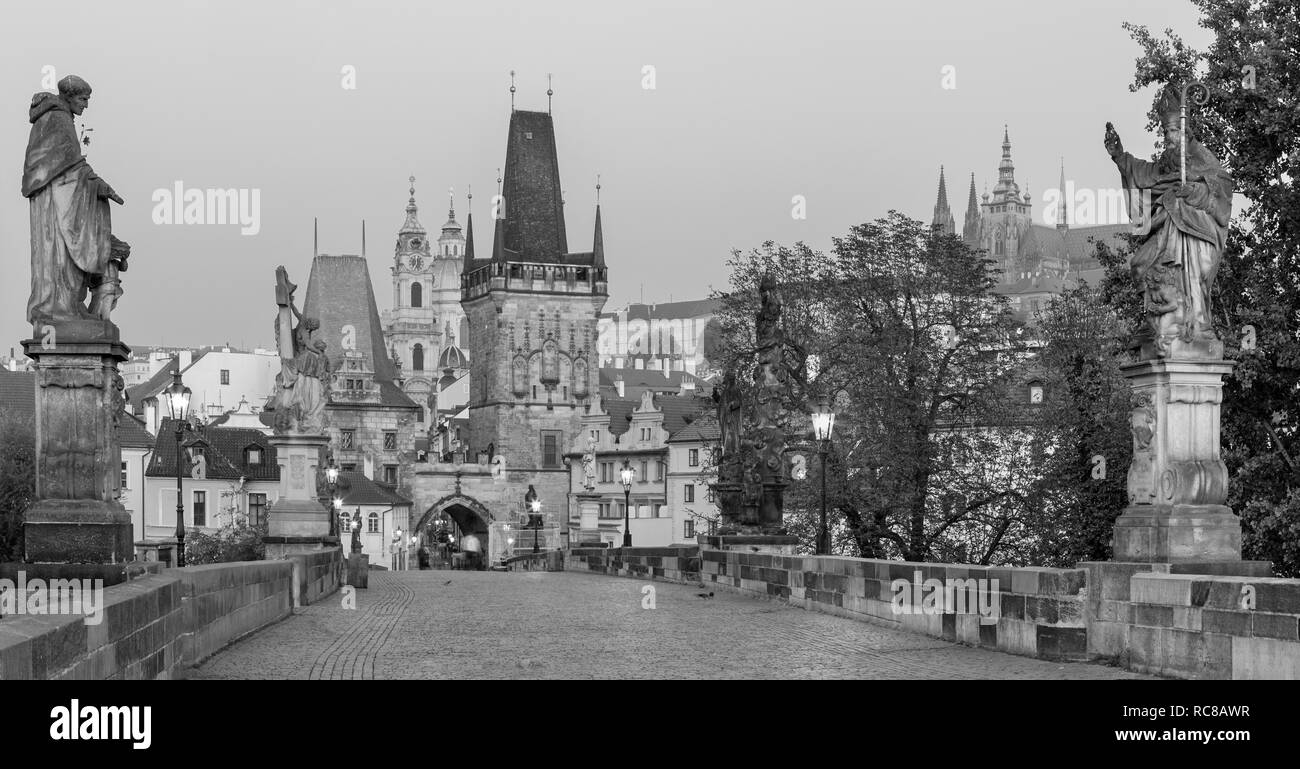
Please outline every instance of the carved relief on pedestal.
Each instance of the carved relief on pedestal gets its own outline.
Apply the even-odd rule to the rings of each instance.
[[[1155,458],[1155,445],[1157,426],[1157,416],[1150,392],[1138,392],[1134,398],[1134,406],[1130,412],[1130,427],[1133,438],[1133,458],[1128,477],[1129,500],[1131,504],[1153,504],[1156,498]]]

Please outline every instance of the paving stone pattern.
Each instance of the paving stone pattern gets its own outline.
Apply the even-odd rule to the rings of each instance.
[[[356,609],[343,609],[341,593],[296,611],[294,615],[232,645],[188,673],[191,679],[609,679],[642,678],[693,679],[1108,679],[1145,677],[1100,664],[1047,662],[968,646],[720,591],[711,598],[700,598],[700,587],[655,582],[655,609],[643,609],[643,581],[570,572],[375,571],[370,574],[369,589],[356,591]]]

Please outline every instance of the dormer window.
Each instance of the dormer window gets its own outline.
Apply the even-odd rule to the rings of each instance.
[[[250,447],[245,450],[245,463],[249,466],[260,466],[262,463],[262,450],[258,447]]]

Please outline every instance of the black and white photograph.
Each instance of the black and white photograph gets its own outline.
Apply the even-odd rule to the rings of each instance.
[[[904,682],[934,682],[924,700],[1014,697],[1036,731],[1063,728],[1051,699],[1080,711],[1078,746],[1279,741],[1261,681],[1300,680],[1300,11],[1294,0],[1097,0],[1091,3],[597,0],[183,0],[13,0],[0,16],[0,438],[0,689],[53,699],[26,709],[50,754],[100,741],[156,754],[183,723],[173,706],[241,684],[241,704],[283,697],[287,729],[316,731],[367,720],[381,700],[432,697],[426,683],[492,685],[432,696],[447,715],[474,690],[490,712],[564,695],[564,682],[592,682],[574,702],[616,696],[702,729],[713,701],[793,733],[809,724],[719,682],[784,682],[780,702],[824,698],[798,681],[855,681],[813,724],[865,717]],[[575,720],[540,743],[600,740]],[[341,690],[286,681],[386,681]]]

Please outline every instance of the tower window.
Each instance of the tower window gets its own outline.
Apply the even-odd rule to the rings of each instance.
[[[542,443],[542,467],[547,468],[552,468],[559,467],[561,462],[560,451],[561,433],[557,431],[544,430],[541,435]]]
[[[416,343],[412,349],[412,370],[419,372],[424,371],[424,349],[422,343]]]
[[[411,284],[411,307],[416,308],[422,307],[422,284],[416,282]]]

